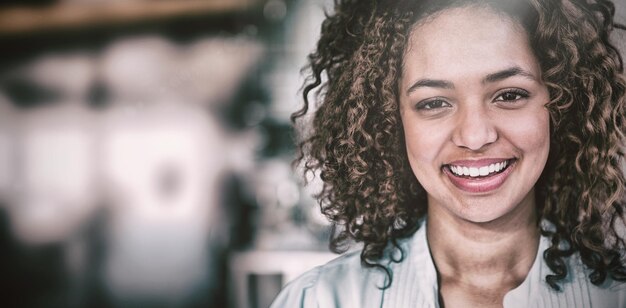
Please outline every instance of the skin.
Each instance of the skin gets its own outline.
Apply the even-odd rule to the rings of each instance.
[[[405,55],[403,74],[399,82],[401,115],[409,161],[415,176],[428,193],[428,213],[427,235],[432,256],[439,275],[440,298],[445,307],[501,307],[505,294],[523,282],[535,259],[539,240],[534,186],[544,168],[549,152],[549,114],[544,105],[550,100],[547,88],[541,79],[541,69],[531,49],[524,29],[514,20],[486,8],[464,7],[448,9],[414,26]],[[509,162],[505,175],[496,175],[498,181],[458,179],[462,184],[455,183],[447,166],[451,164],[485,164],[485,159]]]

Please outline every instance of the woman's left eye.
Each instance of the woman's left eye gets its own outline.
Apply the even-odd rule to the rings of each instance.
[[[508,102],[515,101],[529,97],[529,93],[523,90],[516,89],[514,90],[508,90],[499,94],[496,98],[495,101],[501,101]]]

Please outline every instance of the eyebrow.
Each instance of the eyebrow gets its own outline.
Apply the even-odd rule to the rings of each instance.
[[[485,77],[482,82],[483,84],[496,82],[515,76],[520,76],[525,77],[534,81],[537,80],[533,74],[517,66],[494,73],[490,74]]]
[[[517,66],[514,66],[488,75],[482,80],[482,84],[492,83],[496,82],[515,76],[520,76],[536,81],[536,77],[531,73]],[[454,89],[455,87],[453,83],[449,81],[444,80],[428,79],[420,79],[414,83],[409,87],[407,91],[407,95],[413,92],[417,89],[423,87],[429,87],[447,89]]]
[[[407,94],[409,94],[414,91],[418,88],[423,87],[430,87],[437,88],[450,89],[454,89],[454,85],[452,82],[443,80],[425,79],[421,79],[416,82],[407,90]]]

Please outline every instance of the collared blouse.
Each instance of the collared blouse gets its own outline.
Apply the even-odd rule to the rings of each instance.
[[[400,242],[400,246],[405,253],[404,260],[400,263],[390,262],[389,267],[394,275],[391,287],[383,288],[388,278],[381,269],[362,267],[359,251],[348,253],[324,265],[319,266],[305,273],[288,284],[275,299],[271,308],[314,307],[330,308],[337,307],[439,307],[437,273],[428,247],[425,224],[411,237]],[[555,291],[545,282],[545,277],[552,272],[543,259],[543,253],[550,245],[549,238],[541,237],[537,255],[530,271],[522,284],[505,294],[503,308],[526,308],[530,307],[553,308],[626,308],[626,283],[614,281],[609,278],[600,286],[593,285],[588,278],[589,271],[576,255],[567,259],[569,270],[567,278],[560,283],[562,291]]]

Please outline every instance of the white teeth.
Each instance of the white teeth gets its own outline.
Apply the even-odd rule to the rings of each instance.
[[[471,177],[486,176],[492,173],[502,171],[507,165],[507,161],[504,161],[500,163],[491,164],[487,166],[478,167],[474,167],[458,166],[450,165],[449,169],[451,170],[453,174],[460,176],[469,176]]]
[[[470,174],[468,174],[472,177],[476,177],[479,176],[479,169],[474,167],[469,167]]]
[[[481,176],[485,176],[489,174],[489,168],[490,167],[487,166],[479,168],[479,175]]]

